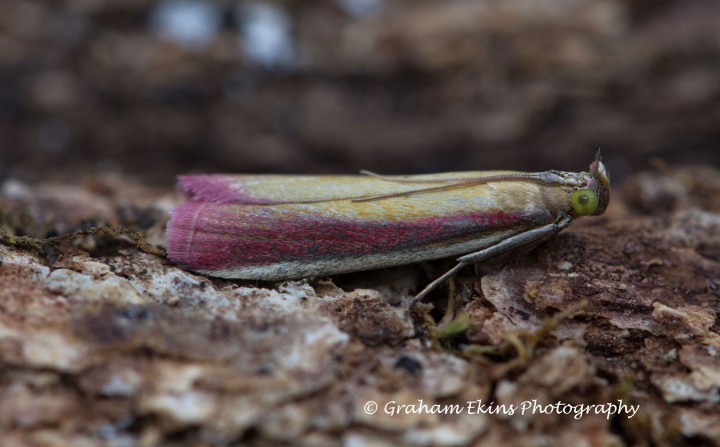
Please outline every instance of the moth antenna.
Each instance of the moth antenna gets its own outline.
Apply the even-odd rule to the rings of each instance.
[[[381,200],[393,198],[410,196],[415,194],[419,194],[450,190],[465,187],[496,182],[517,181],[525,181],[545,185],[552,185],[557,183],[530,173],[515,173],[511,174],[503,174],[484,177],[460,179],[448,179],[443,181],[457,181],[457,183],[439,186],[379,195],[359,198],[351,200],[354,202],[365,202]],[[391,181],[396,181],[392,178]]]
[[[475,178],[471,177],[467,177],[436,179],[416,179],[400,178],[396,178],[375,173],[371,171],[365,170],[361,170],[359,174],[365,175],[383,180],[392,182],[405,183],[424,183],[428,184],[437,183],[459,182],[475,180]]]

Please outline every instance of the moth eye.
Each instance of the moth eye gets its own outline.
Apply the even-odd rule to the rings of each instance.
[[[572,197],[572,206],[575,213],[579,216],[591,215],[597,211],[599,200],[597,193],[593,190],[589,189],[584,189],[573,192]]]

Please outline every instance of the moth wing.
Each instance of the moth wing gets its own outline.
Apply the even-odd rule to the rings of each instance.
[[[492,175],[487,172],[464,172],[411,176],[384,177],[372,176],[310,176],[288,175],[231,175],[223,174],[201,175],[185,175],[178,178],[178,188],[195,200],[204,202],[267,205],[290,203],[306,203],[363,198],[410,192],[430,187],[441,187],[456,184],[461,181]]]
[[[396,206],[384,206],[391,200],[371,204],[342,201],[319,202],[308,204],[282,204],[271,206],[190,201],[174,209],[167,230],[169,258],[191,269],[219,277],[275,280],[362,270],[466,253],[491,244],[507,236],[534,226],[535,222],[521,210],[507,211],[491,208],[447,215],[427,209],[408,209],[410,216]]]

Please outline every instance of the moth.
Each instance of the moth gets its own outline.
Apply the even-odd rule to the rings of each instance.
[[[535,173],[508,171],[460,172],[405,176],[383,176],[367,172],[362,175],[327,176],[307,175],[235,175],[225,174],[180,176],[178,186],[188,197],[187,201],[173,209],[167,228],[168,257],[188,269],[215,277],[274,281],[331,275],[380,268],[448,257],[458,257],[456,266],[426,287],[416,298],[421,297],[464,267],[510,251],[532,247],[565,229],[579,216],[601,215],[608,206],[610,195],[609,177],[598,153],[587,172],[548,171]]]

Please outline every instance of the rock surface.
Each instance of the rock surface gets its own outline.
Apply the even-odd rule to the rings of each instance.
[[[41,252],[0,244],[0,420],[4,446],[44,445],[123,446],[266,444],[319,445],[571,445],[663,445],[720,443],[720,328],[716,315],[720,302],[720,171],[689,168],[665,173],[643,173],[631,178],[615,192],[606,216],[582,221],[534,251],[488,267],[482,279],[469,269],[457,278],[454,323],[435,324],[443,314],[445,290],[431,296],[437,311],[409,310],[410,293],[429,278],[416,266],[316,280],[263,285],[206,278],[181,269],[161,257],[140,252],[129,239],[99,235],[80,237]],[[6,232],[37,235],[80,228],[88,222],[142,226],[152,242],[161,243],[164,215],[177,199],[166,193],[105,178],[62,185],[29,185],[9,179],[0,187],[2,226]],[[635,414],[606,414],[588,405],[640,405]],[[509,408],[531,402],[549,410],[508,413]],[[567,415],[544,406],[562,402],[579,407],[566,407]],[[573,408],[589,410],[576,419]],[[461,329],[450,334],[450,324],[460,324]]]

